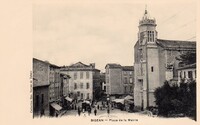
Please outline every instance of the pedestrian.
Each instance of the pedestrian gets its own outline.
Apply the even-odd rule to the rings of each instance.
[[[78,113],[79,117],[81,113],[81,110],[79,106],[78,108]]]
[[[109,117],[110,111],[109,107],[107,110],[108,117]]]
[[[75,104],[75,110],[77,110],[77,106]]]
[[[98,111],[99,109],[99,105],[97,105]]]
[[[97,112],[96,108],[95,107],[94,114],[96,117]]]
[[[86,116],[85,111],[86,111],[84,107],[82,111],[83,113],[84,118]]]
[[[103,110],[102,105],[100,106],[100,110]]]
[[[88,110],[88,114],[90,117],[91,111],[91,107],[89,107]]]

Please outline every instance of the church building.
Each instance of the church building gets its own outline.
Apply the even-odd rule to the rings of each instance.
[[[146,9],[143,17],[139,22],[139,24],[138,39],[134,47],[134,75],[135,73],[134,82],[135,83],[134,90],[134,100],[135,106],[141,109],[145,109],[150,106],[156,106],[155,101],[154,92],[156,88],[162,86],[166,80],[174,82],[177,82],[178,76],[178,72],[177,70],[181,64],[180,65],[180,61],[176,60],[177,57],[186,52],[190,51],[195,52],[196,50],[196,41],[191,41],[171,40],[157,39],[158,33],[156,30],[156,25],[157,27],[156,21],[155,19],[150,17]]]

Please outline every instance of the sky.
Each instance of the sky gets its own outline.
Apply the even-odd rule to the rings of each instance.
[[[70,65],[80,61],[85,64],[94,63],[96,64],[96,68],[104,72],[106,63],[116,63],[129,66],[134,64],[134,45],[137,40],[138,27],[139,21],[143,16],[145,9],[145,5],[147,5],[147,10],[151,17],[155,17],[157,25],[156,29],[158,33],[158,38],[162,39],[177,40],[187,40],[196,41],[196,4],[193,2],[168,2],[162,3],[138,2],[118,0],[116,2],[111,0],[108,2],[105,1],[101,2],[68,2],[60,4],[61,3],[34,3],[32,11],[33,17],[33,57],[43,60],[46,60],[59,66]]]

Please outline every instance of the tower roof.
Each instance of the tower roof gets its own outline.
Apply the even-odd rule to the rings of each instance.
[[[147,8],[145,8],[145,12],[142,18],[139,22],[140,27],[142,25],[148,24],[146,25],[152,25],[156,26],[156,22],[155,18],[152,18],[147,10]]]

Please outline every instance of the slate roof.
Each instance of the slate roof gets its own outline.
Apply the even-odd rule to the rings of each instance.
[[[134,71],[134,67],[132,66],[122,66],[122,69],[128,71]]]
[[[196,63],[192,64],[186,65],[177,69],[178,70],[187,69],[191,69],[196,68]]]
[[[105,67],[105,69],[108,65],[109,67],[110,68],[119,68],[123,67],[119,64],[113,63],[108,63]]]
[[[181,48],[192,49],[196,49],[196,41],[185,41],[175,40],[171,40],[157,39],[157,44],[164,48]]]
[[[90,66],[92,65],[87,65],[81,62],[78,62],[69,66],[65,66],[61,68],[61,71],[99,71],[100,73],[100,70],[96,69],[97,68]]]
[[[108,68],[122,68],[122,70],[130,71],[134,71],[134,67],[132,66],[121,66],[120,64],[112,63],[108,63],[105,68],[108,66],[110,67]]]
[[[69,67],[75,68],[80,67],[90,67],[90,66],[85,64],[81,62],[77,62],[77,63],[70,65]]]
[[[49,64],[50,67],[59,68],[61,67],[59,66],[58,66],[47,61],[45,61],[35,58],[32,59],[35,60],[48,64]]]

